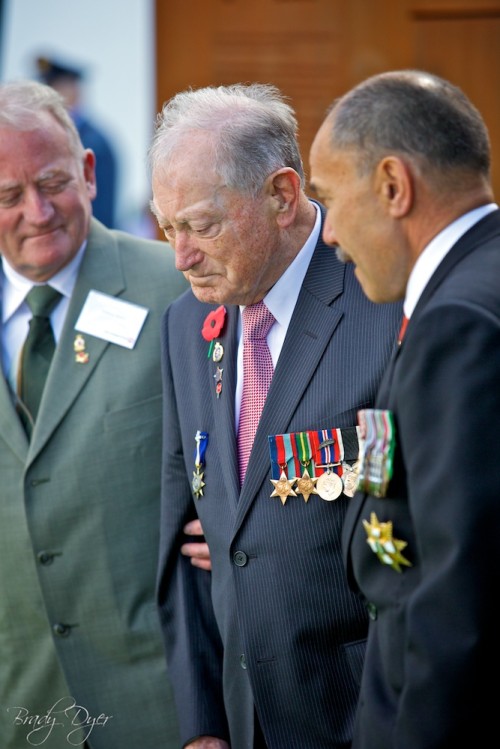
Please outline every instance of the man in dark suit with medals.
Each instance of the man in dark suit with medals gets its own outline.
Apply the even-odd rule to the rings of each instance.
[[[342,488],[358,457],[356,412],[371,404],[397,335],[401,305],[373,305],[364,295],[350,267],[343,265],[321,239],[324,209],[306,196],[294,113],[274,86],[238,85],[180,93],[164,106],[152,146],[153,210],[191,287],[165,315],[162,330],[164,403],[163,479],[159,589],[159,604],[184,746],[193,749],[213,747],[288,749],[345,749],[349,748],[367,625],[366,609],[346,587],[340,550],[340,534],[349,497]],[[200,517],[212,558],[212,576],[179,554],[185,523]]]
[[[311,148],[311,180],[328,210],[322,235],[352,267],[369,299],[379,303],[404,299],[405,318],[397,348],[381,384],[374,408],[359,409],[361,452],[358,491],[347,510],[343,539],[349,583],[365,597],[370,615],[369,635],[352,749],[446,749],[457,746],[489,746],[497,730],[495,690],[490,687],[498,673],[499,660],[492,598],[500,585],[498,424],[500,403],[500,213],[491,188],[489,137],[480,114],[460,89],[440,77],[421,71],[395,71],[369,78],[333,104]]]

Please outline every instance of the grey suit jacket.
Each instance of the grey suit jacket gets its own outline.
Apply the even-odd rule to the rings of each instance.
[[[328,502],[313,494],[306,504],[301,497],[291,498],[283,505],[272,493],[268,436],[296,431],[355,426],[357,409],[372,402],[395,338],[401,314],[401,305],[376,306],[366,300],[351,268],[338,262],[334,251],[319,241],[305,278],[272,380],[241,491],[239,486],[235,426],[235,398],[238,307],[228,307],[225,327],[218,338],[224,349],[221,393],[216,393],[216,367],[200,331],[212,306],[199,303],[190,291],[171,305],[163,322],[163,354],[165,410],[159,601],[183,741],[201,734],[230,737],[232,749],[250,749],[253,745],[254,701],[268,746],[272,749],[328,749],[349,747],[367,625],[365,608],[345,584],[340,548],[340,534],[348,497]],[[209,574],[196,569],[178,554],[184,522],[198,513],[211,551],[213,568],[211,584]],[[202,497],[195,499],[191,490],[197,429],[208,433]]]
[[[179,749],[178,736],[154,597],[157,557],[160,483],[161,395],[159,339],[160,316],[167,304],[187,286],[182,275],[175,270],[170,249],[161,243],[146,241],[108,230],[93,219],[88,244],[46,384],[31,444],[27,442],[4,378],[0,378],[0,541],[2,552],[0,574],[0,747],[15,749],[39,742],[51,749],[65,749],[78,739],[77,720],[87,721],[84,732],[92,749]],[[84,333],[88,363],[75,362],[75,324],[90,289],[147,307],[149,312],[134,349],[130,350]],[[68,709],[74,702],[80,709]]]

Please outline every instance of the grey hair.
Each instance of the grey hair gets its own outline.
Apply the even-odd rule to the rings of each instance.
[[[304,187],[304,170],[297,140],[297,121],[293,109],[274,85],[254,83],[202,88],[195,90],[190,89],[179,93],[166,102],[157,118],[155,132],[149,154],[150,166],[153,172],[167,166],[177,145],[189,132],[204,131],[211,133],[215,157],[215,169],[228,187],[253,196],[257,195],[269,175],[280,168],[290,167],[298,173]]]
[[[41,124],[45,114],[51,115],[62,127],[66,131],[72,153],[78,158],[83,154],[83,148],[79,134],[60,94],[48,85],[34,81],[14,81],[0,84],[0,128],[10,128],[22,131],[31,131]]]
[[[450,82],[428,72],[416,70],[403,70],[384,73],[370,77],[333,103],[328,116],[331,123],[331,141],[334,148],[359,150],[359,171],[368,172],[388,151],[409,155],[422,170],[433,172],[448,172],[458,169],[489,176],[491,157],[488,131],[480,113],[462,91]]]

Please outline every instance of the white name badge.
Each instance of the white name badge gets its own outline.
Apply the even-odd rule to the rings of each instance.
[[[133,349],[149,312],[147,308],[96,291],[91,289],[75,325],[75,330],[92,335],[127,348]]]

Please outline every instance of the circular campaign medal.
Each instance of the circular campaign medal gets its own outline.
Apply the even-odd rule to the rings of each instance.
[[[331,468],[335,465],[339,465],[339,462],[335,460],[335,448],[336,440],[332,437],[330,432],[327,439],[320,443],[319,447],[321,458],[321,463],[316,466],[328,469],[319,476],[316,486],[317,491],[320,497],[328,502],[336,499],[342,494],[343,484],[341,477]],[[324,435],[327,436],[325,429]]]
[[[316,484],[316,488],[317,492],[321,498],[327,501],[331,501],[337,499],[342,494],[343,486],[342,479],[333,471],[329,469],[319,477]]]
[[[346,462],[342,463],[343,473],[342,480],[343,478],[343,492],[349,497],[353,497],[357,490],[359,475],[360,462],[359,460],[351,465]]]

